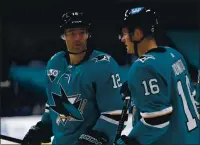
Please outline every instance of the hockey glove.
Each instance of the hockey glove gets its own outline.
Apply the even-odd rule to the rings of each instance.
[[[23,140],[21,145],[40,145],[42,141],[43,142],[46,143],[51,142],[51,136],[53,135],[51,127],[50,127],[46,125],[42,122],[41,121],[39,122],[34,126],[31,127],[31,130],[30,128],[27,134],[26,134]]]
[[[126,82],[128,81],[124,82],[120,90],[120,94],[122,95],[122,100],[124,101],[125,100],[127,96],[131,96],[131,93],[129,88],[128,87],[128,82]]]
[[[124,135],[122,135],[117,141],[115,144],[116,145],[142,145],[134,139],[132,139]]]
[[[90,131],[86,134],[82,134],[78,140],[77,144],[75,145],[107,145],[108,141],[108,140],[107,136],[103,133],[93,130]]]

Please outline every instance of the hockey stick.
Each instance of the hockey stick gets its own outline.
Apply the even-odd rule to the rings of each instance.
[[[126,121],[127,112],[130,102],[130,95],[128,96],[123,97],[125,98],[124,103],[125,101],[125,104],[122,111],[121,115],[121,119],[120,119],[118,127],[115,138],[115,142],[120,138],[124,125],[125,119]]]
[[[199,98],[195,101],[197,101],[196,104],[198,111],[199,115],[199,119],[200,119],[200,92],[198,94],[199,96],[196,97]],[[200,70],[198,70],[198,74],[197,87],[199,88],[195,88],[198,90],[196,91],[200,91],[200,74]]]
[[[200,85],[200,70],[198,70],[198,79],[197,83],[199,83]]]
[[[20,139],[15,138],[4,135],[0,135],[0,138],[5,140],[17,143],[21,144],[22,142],[22,140]]]

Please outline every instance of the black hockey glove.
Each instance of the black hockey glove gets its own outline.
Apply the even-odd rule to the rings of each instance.
[[[128,81],[124,82],[120,90],[120,94],[122,95],[122,100],[125,100],[127,96],[131,96],[131,93],[128,87],[128,82],[126,82]]]
[[[40,142],[46,143],[51,142],[51,136],[53,135],[52,131],[51,126],[49,128],[49,126],[44,124],[44,123],[40,121],[41,122],[39,122],[34,126],[31,127],[31,130],[30,128],[27,134],[26,134],[23,140],[21,145],[39,145],[42,143]]]
[[[108,144],[108,140],[107,136],[103,133],[93,130],[90,131],[86,134],[82,134],[78,140],[76,145],[106,145]]]
[[[114,145],[142,145],[134,139],[132,139],[124,135],[122,135],[117,141]]]

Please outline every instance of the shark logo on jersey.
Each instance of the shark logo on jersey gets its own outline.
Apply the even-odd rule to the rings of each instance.
[[[152,59],[156,60],[154,59],[156,58],[151,55],[144,55],[142,56],[135,61],[141,61],[143,64],[146,60],[150,59]]]
[[[104,61],[110,61],[110,57],[112,57],[107,55],[101,54],[103,55],[99,55],[91,59],[94,60],[95,62]]]
[[[53,69],[49,69],[48,71],[47,69],[47,74],[51,82],[53,82],[58,75],[60,71],[58,70]]]
[[[55,93],[51,93],[54,101],[54,105],[49,105],[49,106],[52,110],[58,114],[57,123],[58,125],[60,122],[64,125],[65,125],[67,121],[83,121],[84,119],[82,115],[83,113],[84,108],[86,104],[87,100],[83,100],[83,102],[81,98],[80,99],[81,94],[79,94],[68,96],[67,95],[62,87],[60,85],[60,90],[61,94],[60,95]]]

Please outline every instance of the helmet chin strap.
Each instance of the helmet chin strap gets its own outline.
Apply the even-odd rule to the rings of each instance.
[[[139,41],[135,41],[131,39],[132,43],[133,41],[134,47],[134,51],[137,57],[139,57],[138,50],[138,44],[142,42],[141,41],[146,37],[143,36]],[[132,38],[132,37],[131,36],[131,38]]]

